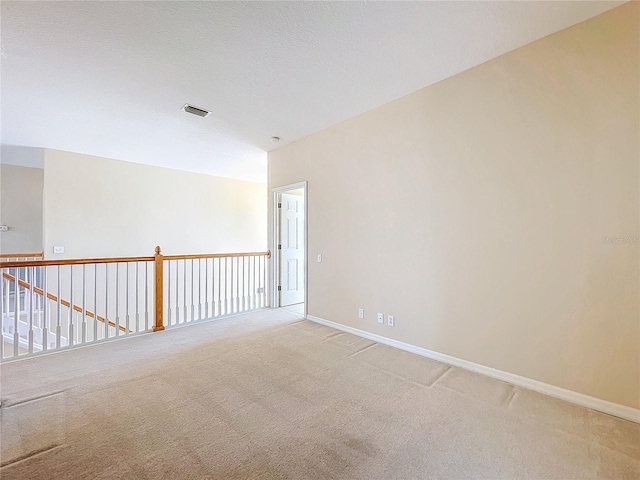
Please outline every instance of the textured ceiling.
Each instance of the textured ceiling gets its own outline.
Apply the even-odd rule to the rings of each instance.
[[[5,144],[53,148],[254,181],[266,180],[266,152],[414,91],[614,7],[625,2],[303,2],[1,2],[1,142]],[[187,102],[213,111],[208,118],[199,118],[180,111]],[[277,145],[270,142],[271,135],[283,138]]]

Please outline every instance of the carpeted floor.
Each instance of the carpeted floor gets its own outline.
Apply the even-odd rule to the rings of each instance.
[[[1,479],[207,479],[287,478],[292,479],[543,479],[640,478],[640,425],[621,420],[299,319],[294,311],[269,310],[2,365],[1,376]]]

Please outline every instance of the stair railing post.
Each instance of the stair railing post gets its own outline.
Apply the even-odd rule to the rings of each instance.
[[[154,281],[155,289],[155,316],[154,314],[155,322],[152,331],[155,332],[164,330],[163,317],[163,257],[160,246],[157,246],[155,250],[154,272],[155,282]]]

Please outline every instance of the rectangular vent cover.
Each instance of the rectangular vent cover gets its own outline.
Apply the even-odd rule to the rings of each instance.
[[[202,117],[204,117],[208,116],[211,112],[207,110],[200,108],[187,104],[185,104],[182,109],[186,112],[189,113]]]

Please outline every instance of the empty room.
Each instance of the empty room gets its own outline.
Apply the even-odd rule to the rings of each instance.
[[[640,3],[632,1],[422,1],[412,2],[70,1],[36,2],[1,0],[0,5],[0,305],[0,478],[5,479],[640,479]]]

